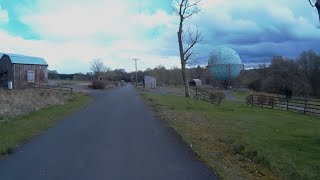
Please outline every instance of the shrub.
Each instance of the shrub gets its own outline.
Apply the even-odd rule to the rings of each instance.
[[[92,88],[95,89],[104,89],[105,87],[105,83],[102,81],[96,80],[92,82]]]
[[[260,79],[256,79],[258,80],[255,80],[248,84],[248,88],[253,90],[256,91],[261,91],[262,89],[262,80]]]
[[[215,91],[213,92],[211,92],[210,95],[210,99],[213,100],[223,100],[225,98],[225,94],[223,92]]]

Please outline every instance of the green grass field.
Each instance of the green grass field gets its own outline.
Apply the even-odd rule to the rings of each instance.
[[[6,120],[0,123],[0,157],[11,153],[16,146],[29,140],[33,137],[39,134],[45,130],[49,128],[54,126],[58,121],[75,111],[81,108],[92,100],[90,97],[82,94],[75,94],[71,101],[65,105],[51,106],[43,109],[39,111],[33,112],[26,115]]]
[[[233,90],[232,91],[232,95],[237,98],[241,99],[245,99],[245,98],[253,93],[254,92],[248,89],[235,89]]]
[[[184,141],[191,145],[196,154],[211,167],[222,177],[228,179],[248,178],[251,179],[314,179],[320,177],[320,118],[296,113],[278,110],[264,109],[253,107],[248,107],[242,102],[225,102],[219,107],[204,102],[182,97],[166,95],[160,95],[146,94],[142,96],[154,107],[156,112],[164,119],[168,126],[172,127],[180,134]]]

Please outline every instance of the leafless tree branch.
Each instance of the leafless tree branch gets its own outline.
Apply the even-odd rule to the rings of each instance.
[[[186,55],[194,46],[200,42],[201,42],[201,35],[198,30],[197,28],[195,32],[194,32],[190,30],[188,32],[188,46],[184,52],[182,52]]]
[[[313,7],[315,7],[314,3],[313,5],[311,1],[312,0],[309,0],[310,5]]]
[[[198,6],[201,1],[202,0],[199,0],[195,2],[190,4],[190,0],[175,0],[172,5],[171,8],[174,12],[185,19],[186,19],[197,13],[199,13],[201,10]]]
[[[315,1],[317,2],[309,0],[308,0],[311,6],[311,7],[315,7],[317,10],[317,11],[319,18],[319,24],[320,22],[320,0]],[[320,26],[316,27],[320,29]],[[314,2],[316,3],[313,3]]]

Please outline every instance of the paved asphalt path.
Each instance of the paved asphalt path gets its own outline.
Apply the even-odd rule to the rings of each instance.
[[[195,180],[217,179],[215,175],[202,163],[196,160],[185,144],[181,142],[177,135],[163,125],[163,123],[154,117],[149,107],[145,105],[137,93],[132,86],[129,85],[116,89],[91,93],[95,99],[95,101],[79,112],[75,113],[57,125],[41,135],[35,138],[30,142],[20,147],[11,155],[0,161],[0,180],[114,180],[155,180],[159,179],[168,180],[172,179],[179,180],[197,179]]]

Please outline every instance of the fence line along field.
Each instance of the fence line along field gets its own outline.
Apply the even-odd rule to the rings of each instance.
[[[305,99],[293,98],[288,98],[279,96],[275,96],[262,94],[253,94],[248,96],[247,95],[246,101],[247,105],[256,106],[264,108],[270,108],[274,109],[274,108],[286,110],[302,112],[305,114],[312,114],[319,115],[320,113],[320,101],[316,100]]]
[[[4,120],[9,118],[26,114],[31,112],[36,111],[48,106],[53,105],[62,105],[68,102],[72,97],[71,92],[62,91],[58,91],[47,89],[37,89],[31,88],[33,89],[15,90],[9,91],[0,89],[0,122]]]

